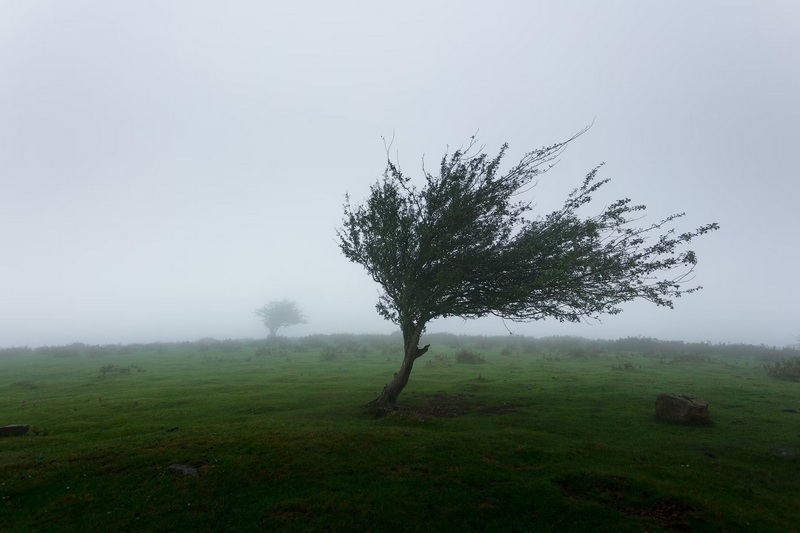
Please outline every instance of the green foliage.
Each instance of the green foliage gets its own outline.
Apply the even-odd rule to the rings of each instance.
[[[640,298],[671,308],[673,299],[700,287],[681,288],[697,261],[694,251],[682,249],[696,237],[718,228],[714,223],[677,235],[667,226],[683,215],[677,214],[642,228],[634,225],[644,207],[624,199],[613,202],[596,215],[585,217],[578,213],[608,180],[597,180],[598,167],[589,173],[580,187],[572,192],[561,209],[539,218],[528,218],[533,202],[520,199],[573,139],[528,153],[514,166],[502,174],[499,166],[507,148],[505,144],[493,159],[482,153],[472,153],[475,143],[442,158],[438,177],[426,172],[421,190],[389,160],[382,180],[371,187],[370,195],[364,204],[345,203],[343,227],[337,231],[341,250],[348,259],[362,265],[383,290],[377,306],[381,315],[403,327],[427,323],[434,318],[452,316],[467,318],[494,315],[519,320],[537,320],[550,317],[563,321],[576,321],[606,313],[619,313],[621,303]],[[659,230],[667,230],[649,243],[648,235]]]
[[[270,337],[275,337],[279,328],[308,322],[306,318],[300,310],[296,302],[286,299],[278,301],[273,301],[255,311],[255,315],[261,318],[265,326],[268,328]]]
[[[774,378],[789,381],[800,382],[800,356],[799,356],[764,364],[768,374]]]

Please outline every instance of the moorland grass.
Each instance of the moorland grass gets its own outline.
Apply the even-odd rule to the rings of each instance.
[[[0,357],[0,424],[24,423],[33,426],[28,436],[0,439],[0,530],[5,531],[617,531],[791,531],[800,521],[800,418],[799,384],[770,378],[761,361],[750,356],[662,355],[545,348],[482,338],[461,338],[439,343],[416,366],[396,413],[377,418],[364,409],[401,362],[396,338],[365,337],[311,338],[268,344],[240,343],[111,349],[61,357],[40,353]],[[714,426],[676,426],[654,419],[655,396],[663,391],[690,394],[708,399]],[[199,477],[173,474],[167,466],[178,463],[199,467]],[[455,355],[466,348],[486,362],[479,365],[458,363]]]

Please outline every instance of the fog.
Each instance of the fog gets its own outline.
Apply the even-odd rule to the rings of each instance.
[[[646,224],[685,210],[678,231],[717,221],[722,229],[695,241],[699,261],[694,282],[705,289],[676,301],[674,311],[639,302],[625,304],[623,314],[584,324],[514,323],[495,318],[435,321],[427,331],[466,334],[578,335],[596,339],[641,336],[675,340],[787,345],[800,335],[797,272],[800,261],[800,184],[795,160],[800,138],[800,4],[794,1],[734,1],[691,2],[373,2],[33,1],[0,3],[0,346],[87,343],[119,343],[260,337],[268,333],[252,312],[272,299],[295,299],[309,322],[281,330],[286,335],[393,332],[396,328],[375,313],[378,288],[362,269],[341,256],[336,240],[345,192],[360,202],[385,167],[384,139],[394,139],[391,150],[407,174],[421,179],[422,158],[435,165],[447,148],[464,144],[475,132],[489,153],[509,142],[508,166],[532,149],[565,139],[594,121],[592,128],[569,147],[560,163],[530,192],[540,214],[556,208],[592,167],[607,162],[600,175],[612,180],[594,202],[596,211],[620,196],[648,205]]]

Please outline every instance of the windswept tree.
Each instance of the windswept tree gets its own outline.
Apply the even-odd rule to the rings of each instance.
[[[415,361],[428,351],[429,345],[418,347],[427,323],[437,318],[454,316],[466,319],[491,315],[515,321],[530,321],[548,318],[572,322],[621,312],[621,303],[640,298],[671,309],[674,298],[700,290],[700,286],[684,287],[697,262],[695,252],[683,249],[696,237],[719,228],[715,222],[678,235],[670,224],[684,214],[675,214],[650,225],[636,226],[645,205],[633,205],[628,198],[615,201],[592,216],[579,213],[591,202],[593,194],[609,180],[597,178],[600,165],[591,171],[557,211],[534,218],[529,217],[533,204],[526,196],[540,175],[551,168],[561,153],[581,132],[568,140],[527,153],[518,163],[502,173],[499,165],[508,147],[504,144],[495,158],[486,155],[473,138],[467,148],[444,154],[436,176],[423,169],[424,181],[419,188],[389,157],[384,175],[372,187],[365,203],[353,205],[346,195],[343,226],[336,231],[341,251],[350,261],[360,264],[382,288],[376,308],[380,315],[400,326],[404,344],[404,357],[399,370],[371,405],[390,409],[407,383]]]
[[[269,331],[269,337],[275,337],[280,327],[290,326],[307,322],[307,320],[300,310],[296,302],[286,299],[278,301],[273,301],[255,311],[255,315],[259,316]]]

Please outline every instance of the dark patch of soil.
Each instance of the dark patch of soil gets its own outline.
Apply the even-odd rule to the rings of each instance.
[[[419,474],[427,475],[431,473],[430,469],[425,467],[417,467],[408,465],[404,463],[397,465],[391,465],[379,467],[378,470],[381,474],[386,475],[405,476]]]
[[[593,502],[630,516],[638,516],[654,519],[664,528],[669,530],[686,531],[691,530],[691,525],[687,519],[697,514],[698,510],[676,498],[666,497],[655,494],[648,488],[625,478],[608,476],[599,476],[588,473],[584,475],[564,477],[555,481],[568,497]]]
[[[493,406],[486,406],[484,401],[471,399],[467,396],[459,395],[448,395],[441,393],[430,396],[428,400],[428,404],[427,408],[430,412],[429,416],[441,417],[444,418],[461,416],[473,411],[478,414],[486,416],[493,415],[501,415],[511,413],[524,406],[521,404],[505,403],[501,405]]]
[[[425,405],[416,406],[408,408],[415,414],[437,418],[450,418],[459,417],[467,414],[472,411],[477,407],[483,406],[484,402],[472,399],[464,395],[451,395],[444,393],[436,393],[430,395],[422,396],[428,400]]]
[[[515,404],[505,404],[501,406],[488,407],[480,410],[478,414],[487,415],[498,415],[510,413],[515,411],[522,406]]]
[[[418,400],[425,401],[416,405],[399,405],[390,410],[390,414],[402,416],[414,416],[422,418],[453,418],[463,416],[470,413],[476,413],[482,415],[499,415],[513,412],[524,405],[507,403],[499,406],[486,406],[486,402],[476,398],[471,394],[449,394],[442,392],[430,394],[419,394],[412,392],[411,394]]]
[[[655,502],[651,505],[644,507],[638,507],[624,508],[620,509],[624,514],[653,518],[658,521],[660,525],[666,528],[682,531],[689,531],[693,528],[684,520],[684,516],[692,513],[696,510],[678,501],[666,501]]]

